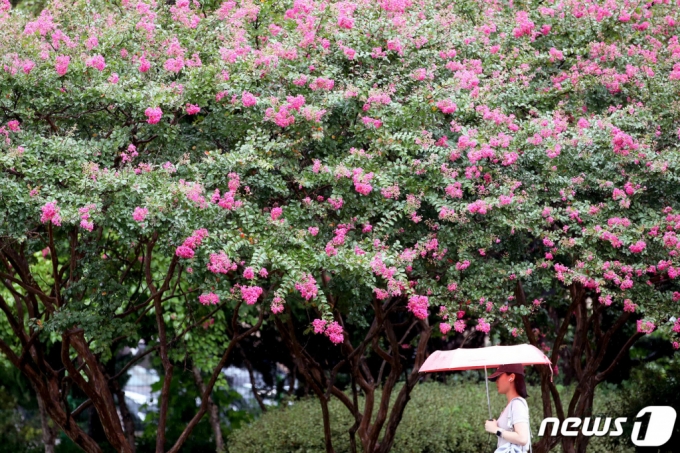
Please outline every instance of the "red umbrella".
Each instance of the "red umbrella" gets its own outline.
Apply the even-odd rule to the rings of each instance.
[[[494,346],[479,348],[458,349],[446,351],[436,351],[429,356],[418,372],[422,373],[460,370],[485,369],[487,400],[490,418],[492,417],[491,412],[488,385],[487,368],[497,368],[501,365],[508,364],[537,365],[549,365],[551,373],[551,383],[553,376],[553,370],[550,359],[537,348],[529,344],[520,344],[522,345]]]

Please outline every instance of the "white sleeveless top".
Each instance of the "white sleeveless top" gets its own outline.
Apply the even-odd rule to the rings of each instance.
[[[525,422],[529,425],[529,414],[528,405],[523,397],[516,397],[509,403],[498,418],[498,425],[500,429],[511,430],[514,424],[520,422]],[[498,438],[497,448],[509,443],[509,441],[499,437]],[[529,440],[526,445],[522,447],[522,451],[528,451],[531,440]],[[512,404],[511,410],[509,409]]]

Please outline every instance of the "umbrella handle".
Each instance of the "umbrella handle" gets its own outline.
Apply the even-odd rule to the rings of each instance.
[[[486,365],[484,366],[485,372],[485,381],[486,387],[487,401],[489,414],[490,420],[492,420],[491,416],[492,417],[490,405],[489,391],[488,386],[488,382],[487,369]]]

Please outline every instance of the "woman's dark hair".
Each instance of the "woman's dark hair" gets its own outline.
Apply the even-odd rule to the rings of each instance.
[[[524,376],[519,374],[515,374],[514,382],[516,391],[520,396],[524,398],[528,398],[528,395],[526,389],[526,385]]]

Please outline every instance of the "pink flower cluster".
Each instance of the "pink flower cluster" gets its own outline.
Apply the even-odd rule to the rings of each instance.
[[[312,81],[309,86],[312,91],[321,90],[332,90],[335,84],[334,80],[321,77],[319,77]]]
[[[442,113],[446,114],[450,114],[454,113],[457,109],[457,105],[452,101],[449,99],[438,101],[436,105]]]
[[[339,197],[335,198],[330,198],[327,200],[329,204],[333,207],[334,210],[338,210],[342,208],[344,201],[342,197]]]
[[[273,299],[272,302],[270,309],[271,308],[272,313],[277,314],[281,314],[284,310],[284,306],[282,305],[286,302],[280,296],[276,295]]]
[[[263,292],[262,288],[258,286],[251,286],[249,287],[245,286],[241,286],[240,289],[242,298],[246,303],[247,305],[251,305],[255,304],[260,296]]]
[[[478,321],[478,325],[474,328],[478,331],[480,331],[488,334],[490,330],[490,323],[486,322],[484,318],[480,318]]]
[[[91,67],[96,69],[100,71],[100,72],[103,71],[106,66],[105,60],[103,56],[98,54],[87,59],[86,64],[87,67]]]
[[[281,216],[283,212],[281,207],[276,207],[271,210],[271,219],[274,221],[278,220]]]
[[[516,28],[513,29],[513,35],[515,38],[519,38],[525,35],[531,36],[535,25],[529,18],[528,12],[523,11],[518,11],[516,14]]]
[[[181,258],[186,259],[193,258],[196,249],[208,235],[208,231],[205,229],[200,229],[194,231],[192,235],[185,239],[185,240],[181,246],[177,247],[176,251],[176,255]]]
[[[147,120],[148,124],[155,124],[159,122],[161,120],[163,113],[160,107],[150,107],[145,110],[145,115],[148,119]]]
[[[382,122],[381,120],[375,119],[367,116],[363,116],[361,119],[363,124],[368,127],[368,126],[372,126],[377,129],[381,127],[383,123]]]
[[[456,270],[461,271],[465,270],[466,269],[470,266],[470,261],[468,260],[466,260],[461,263],[462,262],[457,262],[455,266]]]
[[[635,143],[632,137],[621,130],[613,126],[612,131],[612,137],[611,142],[613,149],[614,153],[624,156],[628,156],[631,151],[635,151],[639,148],[639,144]]]
[[[220,198],[220,190],[216,188],[211,198],[211,202],[219,206],[224,209],[231,210],[237,209],[243,205],[243,202],[239,200],[235,200],[236,191],[237,191],[240,185],[240,178],[238,174],[234,173],[228,173],[229,180],[228,185],[229,191],[224,193]]]
[[[270,107],[265,110],[265,119],[269,120],[273,120],[277,125],[283,128],[287,127],[295,123],[295,117],[289,112],[289,108],[287,104],[283,104],[285,105],[280,106],[278,111]]]
[[[335,321],[329,323],[322,319],[315,319],[312,324],[313,324],[314,332],[316,334],[324,333],[334,344],[338,344],[344,342],[343,328]]]
[[[138,154],[136,146],[132,144],[131,143],[128,147],[126,152],[122,152],[121,155],[121,159],[123,163],[132,161],[134,158],[138,156]]]
[[[646,243],[643,241],[637,241],[637,242],[629,247],[629,250],[633,253],[641,253],[646,247]]]
[[[370,184],[370,182],[374,176],[374,173],[372,172],[364,174],[362,168],[355,168],[353,171],[353,181],[355,189],[357,192],[363,195],[368,195],[372,191],[372,187]]]
[[[644,321],[640,319],[641,320],[637,320],[637,332],[642,333],[648,334],[652,333],[655,329],[656,327],[654,323],[650,321]]]
[[[244,278],[248,279],[252,279],[255,277],[255,273],[253,268],[251,267],[247,267],[244,269],[243,276]]]
[[[242,93],[242,97],[241,98],[243,106],[248,107],[254,106],[257,102],[257,98],[251,93],[246,91]]]
[[[218,304],[220,300],[218,295],[212,292],[209,293],[200,295],[199,298],[199,302],[204,305],[216,305]]]
[[[217,254],[211,254],[209,259],[210,261],[207,265],[208,270],[213,273],[226,274],[230,271],[234,271],[237,267],[236,263],[231,261],[225,252],[221,251]]]
[[[301,281],[295,284],[295,289],[299,291],[302,297],[306,300],[312,299],[316,297],[318,293],[318,289],[316,283],[316,281],[311,274],[303,274]]]
[[[680,333],[680,319],[676,319],[676,320],[672,329],[672,331],[676,333]]]
[[[60,208],[57,205],[57,201],[47,203],[41,208],[42,212],[41,221],[44,224],[49,222],[56,226],[61,226]]]
[[[68,70],[69,65],[70,61],[70,56],[60,55],[56,57],[56,59],[55,68],[58,75],[60,76],[64,76]]]
[[[144,208],[137,206],[139,207],[136,207],[133,213],[133,220],[137,221],[138,222],[143,222],[148,214],[148,210],[145,206]]]
[[[96,209],[96,204],[89,204],[81,208],[79,208],[79,212],[81,217],[80,227],[88,231],[92,231],[94,226],[93,222],[90,219],[90,211]]]
[[[439,326],[440,332],[444,335],[446,335],[452,328],[452,326],[448,323],[440,323]]]
[[[187,104],[186,107],[186,111],[188,115],[194,115],[200,112],[201,108],[197,105],[193,104]]]
[[[467,204],[467,209],[470,213],[474,213],[485,214],[490,210],[490,206],[483,200],[478,200],[468,205]]]
[[[429,300],[427,296],[417,295],[410,296],[407,308],[414,314],[414,316],[420,319],[426,319],[428,315]]]
[[[638,307],[637,304],[633,304],[631,300],[629,299],[625,299],[624,302],[624,311],[627,312],[631,312],[631,313],[635,312],[636,308]]]

